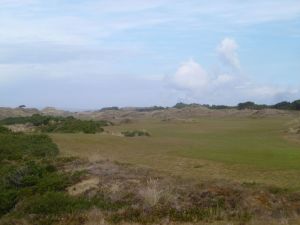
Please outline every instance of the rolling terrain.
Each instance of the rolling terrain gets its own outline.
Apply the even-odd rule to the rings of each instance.
[[[78,134],[51,134],[52,138],[59,146],[63,154],[85,157],[91,160],[108,159],[163,170],[175,175],[203,180],[220,179],[227,179],[242,182],[254,182],[260,184],[274,185],[299,191],[300,183],[298,178],[300,174],[300,146],[298,142],[290,138],[286,131],[291,118],[282,117],[268,118],[227,118],[208,118],[200,118],[189,121],[166,121],[144,120],[105,128],[106,132],[94,135]],[[151,133],[151,137],[140,137],[126,138],[119,134],[126,130],[145,130]]]
[[[269,109],[255,110],[222,109],[216,110],[203,107],[187,107],[180,109],[171,108],[146,111],[135,108],[116,110],[77,112],[68,112],[51,108],[45,110],[25,109],[0,109],[1,122],[0,136],[3,148],[1,173],[5,176],[0,187],[3,192],[0,196],[2,200],[0,224],[6,225],[15,224],[21,225],[36,224],[72,225],[117,224],[131,225],[136,224],[162,224],[177,225],[181,224],[260,225],[299,224],[300,219],[300,112]],[[35,140],[41,137],[54,151],[53,155],[39,154],[40,150],[47,152],[43,142]],[[24,142],[26,146],[26,152],[22,153]],[[15,137],[16,143],[10,142]]]

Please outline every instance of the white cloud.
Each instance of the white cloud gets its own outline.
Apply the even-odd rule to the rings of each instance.
[[[240,63],[237,52],[238,48],[238,46],[235,40],[231,38],[224,38],[221,42],[219,46],[217,48],[217,53],[224,63],[230,66],[235,69],[240,69]]]
[[[300,88],[295,88],[291,89],[286,87],[278,87],[271,85],[265,85],[256,83],[241,74],[242,68],[241,68],[238,56],[236,52],[238,45],[233,39],[225,38],[219,45],[217,48],[222,60],[228,65],[236,69],[231,74],[220,71],[216,74],[205,70],[200,64],[193,60],[188,61],[179,66],[179,67],[173,76],[168,76],[166,80],[173,90],[177,91],[177,95],[181,97],[181,101],[205,103],[218,104],[235,104],[239,102],[251,100],[260,103],[271,103],[290,99],[300,94]]]
[[[234,80],[234,76],[227,74],[221,74],[215,79],[215,83],[219,84],[223,84],[231,82]]]
[[[209,77],[206,71],[202,68],[200,64],[196,63],[193,59],[188,60],[190,61],[185,62],[180,66],[175,74],[170,81],[171,81],[174,86],[175,87],[179,89],[192,90],[196,91],[196,89],[200,89],[206,87],[210,81]]]

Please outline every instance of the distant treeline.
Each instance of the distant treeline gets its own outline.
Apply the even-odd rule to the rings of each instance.
[[[273,105],[261,104],[256,104],[255,102],[249,101],[240,103],[235,106],[219,105],[215,105],[203,104],[193,103],[189,104],[181,102],[178,103],[172,107],[153,106],[147,107],[142,107],[132,108],[136,111],[141,112],[148,112],[173,108],[180,109],[188,107],[205,107],[211,109],[240,109],[238,110],[246,109],[256,109],[256,110],[269,108],[271,109],[292,110],[300,110],[300,99],[292,102],[284,101],[283,101]],[[112,110],[121,110],[122,108],[117,107],[113,106],[115,107],[109,107],[103,108],[99,110],[100,112]]]
[[[250,101],[242,103],[239,103],[237,106],[238,109],[263,109],[267,108],[285,110],[300,110],[300,100],[295,100],[297,101],[290,102],[286,101],[280,102],[276,104],[272,105],[260,104],[255,104],[255,103]]]
[[[201,104],[191,103],[193,104],[178,103],[174,106],[172,107],[179,109],[187,107],[195,107],[200,106],[205,107],[211,109],[233,109],[235,108],[240,110],[247,109],[253,109],[257,110],[270,108],[271,109],[290,110],[300,110],[300,100],[295,100],[297,101],[290,102],[286,101],[280,102],[276,104],[272,105],[261,104],[257,104],[251,101],[244,102],[240,103],[236,106],[216,105]]]
[[[45,132],[69,133],[78,133],[76,132],[93,133],[102,132],[104,126],[112,125],[112,123],[108,121],[103,121],[81,120],[77,119],[71,116],[67,117],[46,116],[38,114],[35,114],[29,117],[11,117],[4,119],[0,121],[0,125],[28,124],[31,124],[36,127],[38,131]]]

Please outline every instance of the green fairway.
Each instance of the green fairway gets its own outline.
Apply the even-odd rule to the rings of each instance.
[[[229,163],[247,164],[266,169],[300,169],[300,144],[289,141],[283,136],[284,130],[284,121],[271,119],[229,120],[224,120],[222,121],[213,119],[215,120],[204,120],[199,122],[199,127],[200,131],[190,132],[187,130],[184,131],[184,137],[193,139],[196,143],[192,144],[184,150],[176,152],[180,155],[196,158],[202,158]]]
[[[300,189],[300,144],[285,137],[286,126],[292,118],[280,117],[278,118],[204,118],[186,121],[170,121],[166,122],[146,120],[124,125],[107,127],[108,134],[89,135],[85,134],[50,134],[64,154],[87,157],[93,160],[106,158],[149,167],[169,172],[173,174],[191,178],[203,179],[229,179],[241,182],[255,182],[282,186],[296,189]],[[115,135],[122,131],[135,129],[146,130],[150,133],[152,137],[138,137],[128,138]]]

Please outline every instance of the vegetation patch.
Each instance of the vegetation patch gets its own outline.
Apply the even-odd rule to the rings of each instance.
[[[79,132],[88,133],[93,133],[102,132],[104,126],[112,125],[112,123],[107,121],[103,121],[81,120],[77,119],[71,116],[67,117],[46,116],[38,114],[35,114],[29,117],[12,117],[4,119],[0,121],[0,125],[6,125],[27,124],[31,124],[38,129],[35,130],[42,132],[55,133],[75,133]]]
[[[72,176],[72,173],[66,173],[59,171],[56,165],[56,157],[58,153],[58,148],[49,137],[43,134],[34,134],[14,133],[0,126],[1,133],[0,134],[0,177],[0,216],[4,215],[11,212],[13,213],[14,209],[18,204],[20,207],[29,203],[33,199],[46,195],[47,198],[49,192],[54,193],[61,193],[65,191],[66,187],[77,181],[76,177]],[[33,207],[39,207],[39,206],[29,204]],[[17,212],[26,212],[24,207],[25,211],[19,210]]]
[[[253,102],[249,101],[240,103],[236,106],[218,105],[214,105],[202,104],[194,103],[188,104],[180,102],[173,106],[173,108],[180,109],[182,109],[188,107],[205,107],[211,109],[218,109],[216,110],[225,109],[240,109],[238,110],[249,109],[257,110],[266,109],[271,109],[290,110],[300,110],[300,99],[292,102],[285,101],[277,103],[273,105],[261,104],[257,104]]]
[[[145,136],[149,137],[151,135],[146,131],[134,130],[132,131],[126,131],[120,132],[126,137],[136,137]]]

